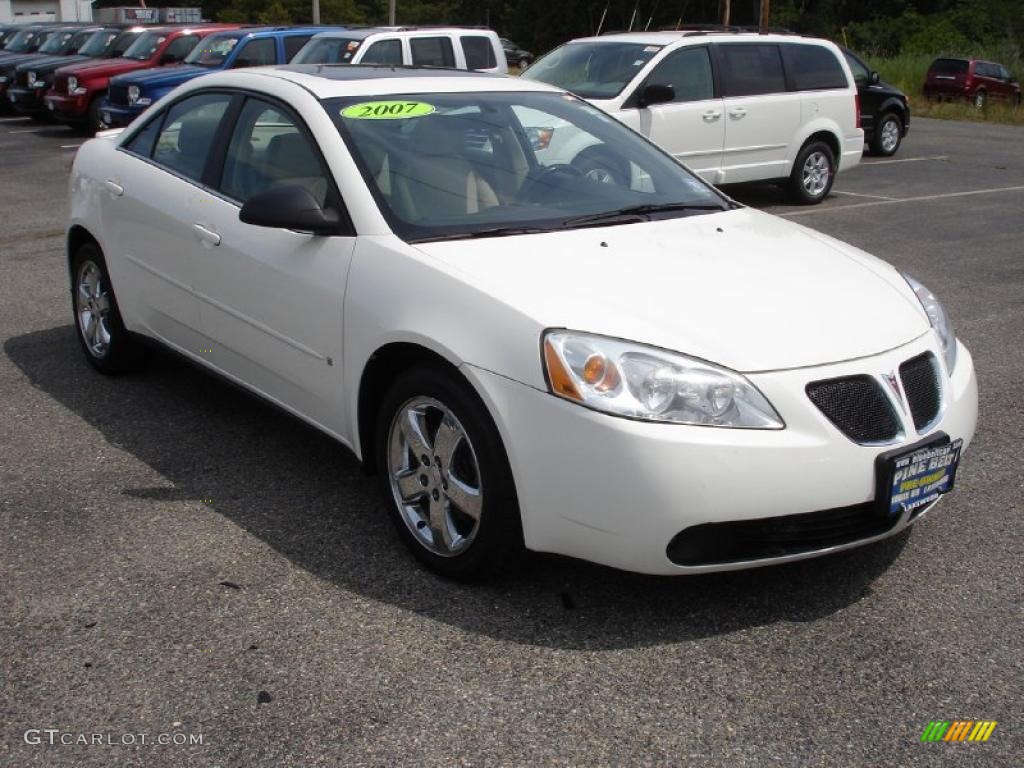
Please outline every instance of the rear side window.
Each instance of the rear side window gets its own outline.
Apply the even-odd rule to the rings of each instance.
[[[153,156],[155,162],[186,177],[197,181],[201,179],[208,154],[221,119],[230,101],[230,96],[226,94],[200,94],[183,99],[170,108],[158,136]]]
[[[451,40],[447,37],[420,37],[409,39],[413,66],[455,67],[454,53]]]
[[[482,36],[462,36],[460,40],[465,56],[467,68],[473,70],[496,68],[497,64],[493,46],[489,38]]]
[[[671,85],[675,92],[674,102],[691,102],[714,98],[714,86],[709,51],[706,47],[684,48],[671,54],[658,64],[646,84]]]
[[[290,62],[302,47],[311,39],[312,35],[299,35],[295,36],[289,36],[284,38],[285,61]]]
[[[241,48],[230,68],[239,68],[270,65],[276,63],[276,53],[275,40],[271,38],[252,39]]]
[[[795,89],[800,91],[809,90],[840,89],[849,87],[847,77],[836,55],[829,49],[819,45],[803,44],[787,44],[782,46],[787,68]]]
[[[935,60],[932,64],[929,70],[931,72],[945,74],[966,74],[968,70],[968,61],[960,59],[945,59],[941,58]]]
[[[375,42],[368,48],[359,63],[399,66],[403,65],[403,58],[401,41],[397,39],[388,39]]]
[[[724,96],[745,96],[785,92],[787,88],[778,44],[726,44],[718,47],[722,68]]]

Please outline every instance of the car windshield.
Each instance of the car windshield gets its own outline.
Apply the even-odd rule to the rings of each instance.
[[[364,41],[359,39],[326,37],[324,38],[313,38],[305,45],[293,59],[291,63],[296,64],[304,63],[309,64],[338,63],[349,64]]]
[[[53,54],[62,52],[62,50],[71,39],[73,35],[73,30],[61,30],[51,35],[43,45],[39,47],[38,52],[44,54]]]
[[[935,73],[950,74],[966,74],[968,70],[968,61],[959,59],[937,59],[931,64],[930,71]]]
[[[494,236],[638,222],[724,210],[731,204],[663,152],[603,112],[568,94],[527,92],[426,93],[331,99],[324,102],[392,229],[406,241]]]
[[[99,57],[105,53],[118,35],[118,30],[100,30],[91,34],[87,41],[77,49],[77,53],[84,56],[93,57]]]
[[[661,51],[661,46],[632,43],[602,42],[568,43],[547,54],[536,62],[522,76],[529,79],[545,82],[570,91],[586,99],[607,99],[616,97],[654,55]]]
[[[145,32],[140,35],[128,48],[123,55],[124,58],[139,60],[147,60],[151,58],[157,49],[166,39],[167,35],[156,32]]]
[[[132,30],[121,32],[112,43],[104,55],[108,58],[114,58],[123,57],[130,48],[142,33],[142,30]]]
[[[214,68],[220,67],[230,53],[236,46],[243,33],[233,33],[231,34],[210,36],[199,43],[184,59],[184,63],[203,67]]]
[[[8,42],[4,49],[5,51],[17,53],[27,51],[38,34],[39,30],[22,30],[13,36]]]

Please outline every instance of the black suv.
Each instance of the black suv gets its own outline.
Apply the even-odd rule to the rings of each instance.
[[[514,42],[506,38],[499,38],[504,51],[508,66],[517,66],[521,69],[528,67],[534,61],[534,55],[530,52],[521,48]]]
[[[844,48],[843,52],[852,71],[858,90],[862,125],[866,141],[873,155],[890,156],[894,154],[909,131],[910,109],[906,95],[897,88],[881,81],[878,74],[852,52]]]

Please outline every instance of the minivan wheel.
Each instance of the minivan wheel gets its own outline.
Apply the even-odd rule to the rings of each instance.
[[[78,339],[90,364],[102,373],[110,375],[140,369],[148,358],[147,350],[134,339],[124,326],[102,254],[96,244],[88,243],[79,247],[72,259],[72,302]]]
[[[877,127],[870,146],[872,154],[880,156],[892,156],[898,149],[902,139],[902,122],[896,114],[890,112],[883,115]]]
[[[522,549],[522,532],[511,471],[501,440],[490,416],[469,385],[436,367],[418,367],[401,374],[388,390],[379,413],[376,434],[377,464],[390,515],[400,536],[418,560],[441,575],[467,580],[492,575]]]
[[[983,90],[979,90],[975,92],[973,99],[973,104],[975,108],[979,110],[983,109],[986,103],[987,97],[987,93]]]
[[[790,179],[790,192],[795,202],[808,205],[820,203],[828,194],[833,184],[836,170],[835,157],[830,147],[822,141],[808,143],[798,155]]]

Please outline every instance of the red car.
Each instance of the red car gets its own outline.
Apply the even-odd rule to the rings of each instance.
[[[47,106],[54,116],[65,122],[86,127],[90,132],[104,128],[99,112],[100,105],[111,77],[133,71],[180,63],[202,38],[213,33],[237,28],[241,25],[223,24],[210,24],[190,27],[154,27],[141,34],[120,58],[95,62],[85,62],[57,69],[53,86],[45,96]]]
[[[981,109],[990,98],[1006,100],[1019,105],[1021,101],[1021,86],[1003,65],[978,59],[942,57],[933,61],[927,73],[923,91],[926,98],[942,100],[956,100],[965,99]]]

